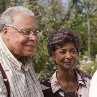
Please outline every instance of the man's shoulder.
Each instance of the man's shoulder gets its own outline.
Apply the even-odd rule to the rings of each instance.
[[[1,61],[2,54],[2,50],[0,48],[0,59]]]

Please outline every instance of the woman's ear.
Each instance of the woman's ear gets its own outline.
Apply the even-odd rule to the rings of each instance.
[[[54,63],[55,61],[55,56],[54,54],[51,58]]]

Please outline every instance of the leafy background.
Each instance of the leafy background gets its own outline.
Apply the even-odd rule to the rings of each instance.
[[[56,67],[53,63],[48,54],[47,49],[47,39],[50,33],[53,33],[53,31],[57,30],[57,29],[65,27],[69,27],[73,29],[75,31],[81,34],[82,40],[82,45],[80,51],[79,58],[78,67],[84,71],[87,72],[92,75],[95,71],[97,68],[97,28],[97,0],[0,0],[0,13],[2,13],[6,8],[17,5],[22,5],[29,8],[30,9],[34,12],[37,18],[39,26],[40,34],[39,46],[38,47],[37,52],[34,58],[33,57],[34,67],[39,79],[41,80],[48,79],[54,71],[55,71]]]

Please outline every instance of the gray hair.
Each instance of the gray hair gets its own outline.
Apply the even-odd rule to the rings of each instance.
[[[12,24],[14,21],[14,16],[18,13],[23,13],[29,16],[34,16],[34,14],[30,9],[26,8],[23,6],[13,6],[15,7],[11,7],[4,11],[1,16],[0,19],[0,31],[2,31],[2,29],[5,25],[10,24]]]

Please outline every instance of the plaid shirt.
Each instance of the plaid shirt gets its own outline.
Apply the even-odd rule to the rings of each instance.
[[[21,58],[21,62],[19,61],[14,57],[6,46],[0,36],[0,62],[6,74],[7,78],[9,82],[10,88],[10,96],[13,97],[43,97],[43,94],[41,88],[40,83],[39,83],[33,68],[32,63],[32,58],[26,57]],[[0,71],[0,97],[7,97],[7,90],[5,85],[3,79],[2,73]]]

